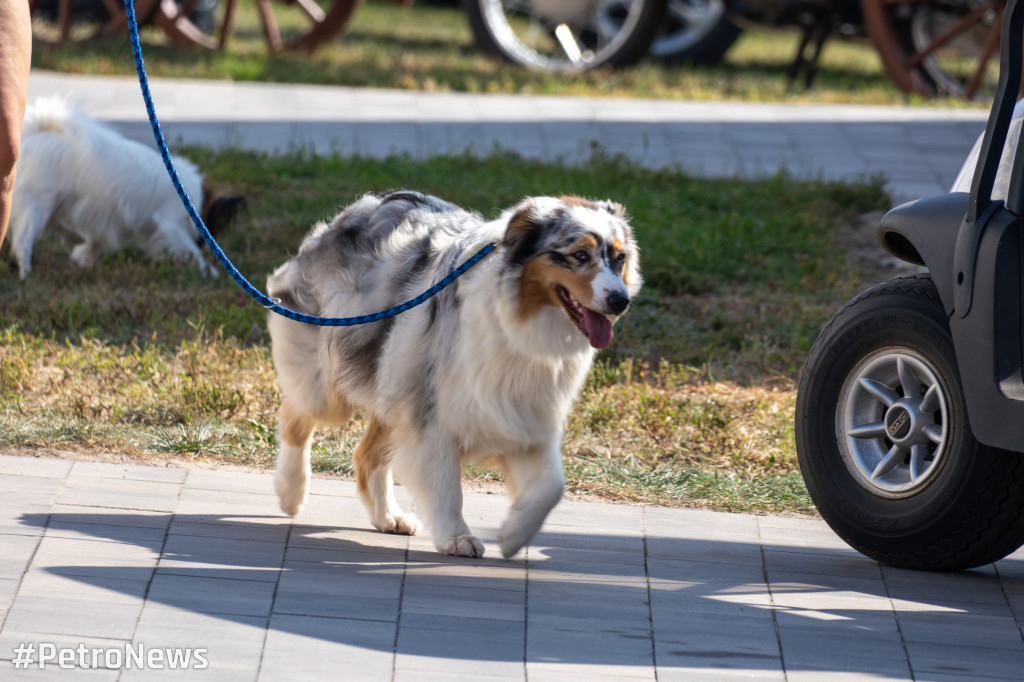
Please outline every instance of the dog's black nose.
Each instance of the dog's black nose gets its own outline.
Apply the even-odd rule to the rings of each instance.
[[[613,314],[620,315],[628,308],[630,302],[629,296],[624,293],[616,291],[609,294],[606,300],[606,304]]]

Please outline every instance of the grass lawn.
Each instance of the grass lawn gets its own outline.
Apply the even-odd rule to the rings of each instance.
[[[861,287],[860,272],[834,244],[835,235],[851,217],[889,205],[877,181],[858,185],[795,181],[783,175],[761,181],[705,180],[666,171],[653,171],[598,154],[582,168],[545,164],[498,152],[485,160],[458,156],[419,161],[402,158],[376,160],[292,153],[281,158],[230,150],[218,152],[195,148],[185,150],[222,188],[247,194],[250,212],[221,242],[242,272],[261,288],[268,273],[295,251],[307,228],[367,191],[406,187],[437,194],[490,217],[525,195],[571,193],[620,201],[629,209],[641,246],[647,286],[619,327],[611,349],[601,354],[570,419],[564,451],[571,489],[614,499],[739,510],[809,512],[812,506],[796,471],[792,426],[795,379],[814,338],[833,310]],[[269,353],[265,311],[223,275],[212,281],[176,264],[153,264],[132,251],[109,257],[100,268],[79,272],[68,260],[68,245],[49,233],[37,245],[34,274],[22,283],[11,270],[0,276],[0,449],[6,452],[107,451],[147,461],[170,457],[268,467],[274,458],[278,392]],[[351,451],[362,433],[359,418],[350,427],[320,432],[313,447],[317,471],[351,474]],[[468,475],[485,481],[498,475],[493,471],[469,471]]]
[[[240,2],[235,32],[227,50],[214,52],[172,46],[160,28],[143,29],[143,46],[149,75],[194,78],[311,83],[430,90],[721,100],[972,106],[958,100],[944,99],[929,101],[904,95],[892,84],[871,44],[834,39],[826,45],[815,87],[808,91],[787,89],[786,73],[796,51],[799,36],[794,32],[759,30],[745,32],[717,67],[667,66],[647,61],[634,67],[567,76],[531,72],[479,54],[465,18],[460,10],[421,2],[405,9],[381,2],[370,2],[360,9],[345,36],[321,48],[313,55],[287,53],[268,56],[253,2]],[[56,71],[134,75],[134,63],[126,36],[81,47],[56,48],[37,44],[32,65]],[[284,31],[291,22],[286,7],[273,3]]]

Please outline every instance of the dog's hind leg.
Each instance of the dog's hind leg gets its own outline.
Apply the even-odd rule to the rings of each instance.
[[[394,495],[393,480],[390,465],[390,429],[377,420],[371,417],[367,431],[355,452],[353,458],[356,471],[358,491],[370,514],[372,524],[381,532],[414,535],[421,531],[422,525],[415,515],[403,513]]]
[[[286,400],[281,406],[279,413],[279,433],[280,447],[274,479],[274,487],[279,499],[281,510],[292,517],[300,512],[306,500],[309,481],[311,475],[310,462],[311,443],[316,424],[312,416],[305,414],[291,406]]]
[[[530,541],[540,528],[549,512],[561,499],[564,493],[565,485],[561,454],[558,444],[560,437],[549,448],[508,455],[502,458],[502,464],[508,479],[510,493],[513,498],[511,510],[499,534],[499,543],[503,555],[507,558],[513,555]]]
[[[18,192],[16,188],[12,202],[12,214],[10,222],[10,254],[18,267],[20,279],[25,279],[32,270],[32,255],[34,243],[45,229],[53,207],[44,206],[33,196]]]

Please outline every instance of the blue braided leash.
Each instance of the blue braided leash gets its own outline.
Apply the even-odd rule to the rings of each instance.
[[[495,241],[486,245],[436,284],[416,297],[389,309],[372,314],[343,318],[327,318],[300,313],[280,305],[280,301],[269,297],[256,288],[241,274],[219,246],[200,217],[182,184],[171,158],[155,110],[144,65],[133,0],[124,0],[131,42],[143,97],[156,142],[172,182],[188,213],[208,247],[231,277],[241,286],[243,290],[269,310],[290,319],[312,325],[341,327],[363,324],[393,317],[421,304],[448,286],[496,248]]]

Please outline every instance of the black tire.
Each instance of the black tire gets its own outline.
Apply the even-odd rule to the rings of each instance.
[[[696,3],[691,0],[668,0],[667,11],[661,31],[651,44],[650,57],[671,64],[687,62],[701,67],[719,64],[743,31],[727,17],[725,0],[712,0]]]
[[[880,562],[905,568],[959,570],[987,564],[1006,556],[1024,543],[1024,456],[981,445],[970,429],[947,316],[929,276],[894,279],[863,292],[836,314],[814,344],[801,378],[796,405],[796,445],[801,471],[811,496],[826,523],[853,548]],[[879,463],[871,458],[891,446]],[[894,382],[883,379],[886,372],[899,376]],[[878,401],[877,415],[870,414],[874,400]]]
[[[605,66],[623,66],[635,63],[645,56],[665,17],[665,0],[634,0],[623,2],[618,10],[613,6],[600,3],[598,12],[581,22],[572,22],[571,31],[576,44],[582,49],[582,59],[573,62],[553,39],[556,22],[535,14],[531,3],[529,11],[511,15],[504,10],[502,0],[463,0],[463,4],[477,47],[482,51],[514,64],[545,71],[583,71]],[[527,25],[540,42],[534,43],[527,39],[527,33],[517,27]],[[619,29],[611,33],[595,29],[596,26],[606,27],[612,23]]]

